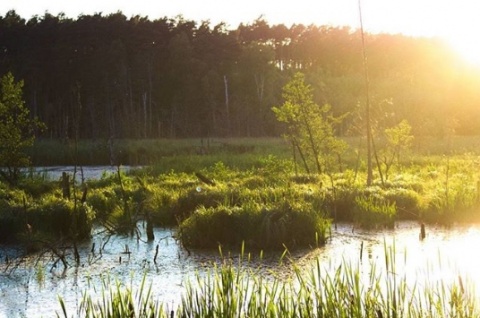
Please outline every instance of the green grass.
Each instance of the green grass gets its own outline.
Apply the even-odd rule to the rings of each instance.
[[[186,246],[215,248],[218,244],[235,245],[242,241],[261,248],[273,247],[314,245],[315,241],[324,242],[323,232],[328,220],[356,222],[358,226],[371,227],[392,226],[399,218],[447,224],[480,220],[479,210],[480,196],[480,158],[476,152],[461,153],[462,150],[474,150],[479,139],[457,137],[445,144],[446,140],[418,139],[416,144],[426,144],[430,147],[403,154],[402,161],[391,166],[388,179],[382,181],[375,169],[372,187],[366,187],[366,171],[364,155],[355,151],[362,139],[347,139],[352,147],[343,159],[342,169],[325,174],[306,174],[293,164],[289,148],[281,139],[128,140],[114,141],[112,147],[114,156],[134,156],[141,154],[145,164],[152,164],[128,174],[109,174],[97,181],[88,181],[88,196],[84,206],[62,198],[58,183],[46,180],[43,175],[27,174],[17,189],[0,188],[0,213],[1,241],[14,240],[25,233],[26,223],[30,222],[34,229],[63,236],[72,222],[66,219],[77,206],[95,214],[95,220],[127,233],[137,220],[149,215],[157,226],[179,226],[179,237]],[[66,152],[75,150],[75,144],[42,140],[35,145],[37,158],[43,158],[43,153],[61,160]],[[89,163],[87,156],[103,160],[105,151],[110,152],[108,141],[79,141],[77,158]],[[234,237],[226,237],[221,225],[243,229]],[[78,185],[75,190],[77,201],[81,194],[81,189]],[[211,181],[208,185],[199,175]]]
[[[131,176],[123,173],[106,175],[100,180],[88,182],[87,202],[76,207],[95,213],[95,220],[117,225],[111,227],[130,232],[128,224],[133,225],[147,214],[158,226],[179,226],[179,235],[186,247],[215,247],[219,244],[235,245],[244,240],[261,248],[274,247],[315,245],[315,240],[324,241],[323,233],[328,220],[356,222],[358,226],[369,227],[392,226],[397,219],[409,219],[447,224],[460,221],[473,221],[478,219],[479,190],[476,157],[468,155],[433,160],[422,164],[413,163],[392,170],[391,178],[383,183],[376,179],[371,187],[365,187],[365,173],[361,171],[357,173],[350,169],[330,175],[317,175],[295,174],[290,160],[267,155],[255,157],[248,169],[229,166],[222,161],[192,172],[159,172],[153,167],[137,170]],[[59,183],[31,178],[24,179],[19,189],[3,188],[0,203],[4,207],[0,215],[4,237],[13,237],[25,230],[25,222],[30,222],[34,229],[65,236],[71,222],[69,217],[75,207],[74,200],[62,199]],[[222,234],[228,226],[241,229],[234,238]],[[213,183],[208,185],[194,173],[199,173]],[[77,201],[81,195],[81,187],[75,188]]]
[[[278,158],[291,158],[291,147],[281,138],[198,138],[196,139],[149,139],[143,140],[120,139],[108,140],[104,139],[90,140],[81,140],[76,143],[72,140],[37,139],[32,147],[26,150],[35,166],[48,165],[72,165],[76,163],[80,165],[108,165],[112,163],[127,165],[161,165],[166,162],[174,165],[179,157],[183,161],[192,156],[197,157],[220,156],[227,161],[230,156],[241,157],[246,156],[246,161],[251,156],[260,156],[273,155]],[[400,159],[405,162],[447,155],[480,154],[480,138],[476,136],[451,136],[447,138],[425,137],[415,137],[411,151]],[[356,149],[360,149],[361,158],[365,156],[362,149],[366,148],[366,141],[359,137],[343,137],[350,147],[345,156],[344,161],[348,166],[353,166],[357,159]],[[377,140],[378,146],[382,144],[382,140]],[[244,161],[238,158],[238,162]],[[191,165],[198,167],[195,163]]]
[[[354,222],[363,228],[368,228],[378,226],[383,227],[394,228],[395,217],[397,212],[395,201],[392,203],[385,199],[373,196],[357,196],[355,200],[354,214],[353,218]]]
[[[197,273],[194,279],[186,282],[186,289],[182,296],[181,304],[176,308],[172,308],[175,317],[329,317],[365,318],[370,317],[438,318],[449,317],[465,318],[478,317],[480,313],[479,300],[473,286],[468,283],[468,278],[459,273],[449,276],[458,278],[440,280],[427,276],[409,277],[404,269],[406,264],[396,259],[395,245],[389,247],[385,244],[384,262],[370,263],[370,270],[366,272],[361,269],[358,262],[344,260],[339,264],[326,264],[318,258],[301,267],[294,262],[289,265],[291,275],[279,277],[273,272],[267,275],[249,263],[249,257],[240,256],[238,263],[227,257],[221,265],[214,264],[203,274]],[[105,283],[99,300],[94,301],[91,295],[85,294],[81,303],[79,317],[169,317],[171,313],[164,310],[169,305],[155,300],[155,296],[143,281],[139,288],[122,286],[118,283]],[[437,264],[430,265],[435,271],[443,268],[441,257]],[[63,316],[68,317],[68,309],[61,300]]]
[[[176,171],[198,168],[201,163],[191,162],[187,159],[193,156],[198,160],[205,162],[204,166],[209,166],[220,158],[227,160],[233,156],[237,157],[236,162],[250,161],[252,156],[259,156],[270,154],[283,157],[289,154],[289,150],[282,138],[260,138],[256,139],[250,138],[213,138],[199,139],[158,139],[136,140],[81,140],[75,143],[74,140],[56,140],[44,139],[36,140],[34,146],[26,150],[34,166],[69,165],[77,164],[82,165],[152,165],[161,170],[160,166],[168,165],[167,172],[172,169]],[[217,158],[213,163],[212,158]]]
[[[79,317],[98,318],[143,317],[147,318],[154,317],[168,317],[164,308],[163,304],[154,301],[151,287],[147,287],[144,279],[138,289],[133,286],[126,286],[114,278],[107,276],[102,281],[100,301],[88,294],[84,293],[80,306],[80,313]],[[58,297],[61,308],[61,313],[63,317],[67,318],[71,312],[66,306],[62,298]],[[57,317],[61,316],[57,311]]]

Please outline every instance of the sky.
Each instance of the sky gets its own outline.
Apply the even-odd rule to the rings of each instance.
[[[244,0],[240,1],[224,0],[85,0],[1,0],[0,5],[0,15],[4,16],[11,9],[27,20],[35,15],[41,16],[46,12],[55,15],[62,13],[71,18],[76,18],[82,14],[87,15],[101,12],[104,16],[119,11],[128,17],[138,15],[152,19],[171,18],[181,15],[186,19],[199,22],[209,20],[213,26],[224,21],[229,28],[235,29],[240,23],[249,24],[261,16],[272,25],[282,23],[288,26],[295,24],[309,24],[339,26],[349,26],[355,29],[360,28],[359,9],[359,0]],[[415,36],[440,37],[446,40],[468,59],[480,61],[480,0],[360,0],[364,30],[374,33],[399,33]]]

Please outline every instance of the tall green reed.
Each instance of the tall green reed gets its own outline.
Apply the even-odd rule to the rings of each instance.
[[[467,286],[461,278],[455,281],[432,281],[427,277],[410,278],[404,268],[405,264],[397,260],[395,246],[387,248],[385,243],[384,266],[373,262],[367,271],[362,268],[360,262],[356,263],[344,261],[339,264],[327,266],[318,257],[309,269],[293,265],[294,276],[289,279],[274,278],[267,280],[266,275],[241,265],[234,267],[232,263],[225,263],[220,267],[214,267],[205,277],[197,276],[196,285],[189,284],[179,311],[180,317],[350,317],[382,317],[386,318],[409,317],[478,317],[480,313],[477,297],[472,288]]]
[[[396,215],[396,206],[395,202],[391,202],[381,197],[377,197],[373,195],[367,196],[358,196],[355,200],[355,205],[353,218],[355,223],[365,228],[384,227],[393,227]]]
[[[159,301],[155,301],[151,286],[146,285],[145,275],[139,287],[135,288],[132,284],[129,286],[124,286],[118,281],[108,276],[103,278],[99,297],[84,292],[76,317],[95,318],[113,318],[130,317],[147,318],[154,317],[165,318],[170,316],[163,304]],[[63,299],[59,297],[61,309],[61,314],[57,313],[57,317],[69,317],[69,311]]]
[[[460,274],[439,279],[429,275],[417,276],[407,269],[407,254],[405,250],[403,260],[396,259],[400,253],[396,250],[395,243],[390,247],[385,242],[383,260],[369,260],[368,266],[361,260],[344,260],[338,263],[325,262],[319,256],[306,266],[284,258],[288,251],[282,255],[281,261],[289,261],[283,268],[290,274],[279,276],[276,272],[267,270],[259,265],[253,265],[250,256],[245,257],[243,247],[237,262],[232,257],[225,257],[221,263],[215,263],[205,272],[197,272],[193,278],[186,282],[186,288],[177,309],[172,307],[174,317],[296,317],[395,318],[446,317],[468,318],[480,316],[479,299],[468,278]],[[167,312],[165,304],[155,298],[154,294],[144,278],[139,288],[123,286],[117,281],[106,278],[102,284],[100,298],[95,298],[85,293],[77,317],[168,317],[172,312]],[[445,266],[440,255],[437,263],[426,265],[427,271],[435,271]],[[60,298],[61,313],[56,316],[68,317],[69,309]]]

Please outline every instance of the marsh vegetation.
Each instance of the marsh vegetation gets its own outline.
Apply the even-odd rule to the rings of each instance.
[[[374,259],[367,247],[369,268],[359,269],[365,263],[363,239],[356,262],[341,262],[327,269],[314,257],[305,268],[292,254],[323,250],[332,242],[339,227],[348,224],[352,237],[362,230],[394,236],[401,223],[415,224],[415,247],[431,237],[432,225],[455,229],[463,224],[479,221],[480,185],[478,139],[457,136],[456,132],[478,133],[478,124],[470,120],[479,93],[468,87],[445,97],[451,74],[465,74],[464,83],[475,83],[476,77],[461,67],[448,67],[436,73],[437,62],[430,61],[430,45],[441,48],[440,43],[408,41],[401,37],[385,37],[395,42],[419,46],[407,58],[395,56],[370,68],[376,89],[370,93],[368,71],[355,50],[347,50],[340,59],[317,60],[317,51],[305,48],[305,54],[284,55],[283,49],[302,48],[309,36],[318,37],[316,44],[330,44],[335,32],[341,43],[350,43],[361,34],[344,29],[308,27],[285,31],[282,38],[246,39],[262,28],[269,35],[275,30],[259,18],[253,25],[239,27],[238,37],[221,26],[212,30],[206,22],[197,31],[195,25],[181,19],[155,21],[166,33],[160,52],[153,41],[147,58],[137,49],[121,50],[122,40],[113,41],[98,51],[119,52],[93,86],[89,84],[97,69],[97,46],[88,44],[83,51],[84,59],[68,58],[77,67],[75,83],[65,79],[61,94],[48,95],[59,88],[38,88],[40,98],[52,108],[37,108],[37,75],[48,72],[19,70],[28,79],[28,105],[22,98],[23,81],[15,82],[11,72],[2,77],[0,103],[0,240],[5,277],[27,274],[25,307],[29,301],[31,277],[42,287],[50,276],[65,278],[73,268],[75,279],[91,279],[81,268],[105,270],[106,265],[96,266],[106,259],[110,270],[132,262],[136,271],[168,272],[160,248],[162,240],[173,242],[178,260],[183,264],[193,256],[221,249],[220,262],[206,262],[207,271],[201,271],[185,285],[181,300],[172,306],[158,299],[146,280],[129,285],[108,277],[81,285],[90,291],[101,288],[100,298],[85,292],[73,304],[60,299],[61,313],[67,318],[73,310],[81,317],[154,316],[176,315],[187,317],[261,316],[352,317],[469,317],[478,315],[478,299],[465,276],[429,280],[439,266],[426,264],[428,273],[412,281],[404,263],[396,261],[398,250],[384,243],[382,254]],[[281,266],[282,277],[256,269],[248,264],[252,254],[273,253]],[[200,39],[228,41],[221,65],[205,61]],[[71,165],[74,171],[56,180],[28,166]],[[7,44],[15,46],[17,38],[12,36],[23,21],[12,11],[0,24],[5,25]],[[106,18],[83,18],[76,22],[48,18],[75,29],[87,23],[110,25],[121,13]],[[95,179],[86,179],[83,171],[90,165],[109,165],[112,170]],[[464,96],[463,114],[451,114],[454,96]],[[34,24],[41,31],[45,21],[33,20],[21,30],[28,40]],[[444,107],[424,120],[413,111],[421,103],[423,112]],[[164,67],[165,78],[154,77],[154,60]],[[445,48],[438,58],[452,63],[456,59]],[[124,240],[120,250],[109,251],[109,241]],[[359,79],[365,74],[367,103],[362,102],[365,92]],[[139,74],[120,71],[129,68],[132,59]],[[90,61],[88,74],[81,71],[81,61]],[[50,127],[45,134],[37,110]],[[10,60],[11,52],[4,48],[2,61]],[[407,62],[400,68],[391,67],[398,59]],[[241,249],[238,263],[229,255]],[[44,70],[43,65],[32,63],[31,70]],[[134,25],[148,25],[147,20],[136,19]],[[136,259],[142,245],[148,253]],[[121,165],[138,166],[126,173]],[[256,136],[265,138],[246,139],[231,136]],[[172,55],[158,59],[163,49]],[[179,137],[206,136],[193,139],[175,139]],[[169,237],[157,237],[166,230]],[[284,133],[282,138],[266,138]],[[64,109],[59,116],[54,109]]]
[[[114,169],[96,179],[82,180],[75,175],[70,178],[70,198],[65,197],[60,181],[32,171],[27,173],[16,188],[2,187],[2,242],[16,242],[31,252],[38,251],[31,264],[44,264],[43,271],[36,271],[39,277],[48,276],[53,264],[61,271],[96,263],[95,259],[108,257],[108,237],[124,237],[150,247],[148,256],[142,254],[147,269],[162,265],[163,250],[155,252],[155,247],[162,238],[156,229],[152,243],[147,243],[146,226],[147,219],[155,229],[171,228],[171,239],[178,244],[182,262],[206,249],[216,251],[220,245],[224,253],[237,252],[244,246],[244,262],[248,254],[257,254],[261,251],[277,251],[277,264],[284,251],[312,251],[331,243],[332,231],[346,222],[352,228],[344,233],[396,231],[395,226],[406,220],[414,221],[415,240],[419,242],[420,221],[427,224],[427,239],[433,223],[448,226],[478,220],[478,157],[475,151],[477,139],[455,138],[450,140],[446,149],[442,140],[417,140],[390,169],[388,177],[382,181],[377,171],[372,186],[366,187],[366,173],[355,149],[344,153],[342,171],[327,174],[309,173],[295,168],[290,145],[281,139],[243,140],[222,139],[203,141],[206,150],[200,154],[194,150],[202,144],[201,140],[128,142],[122,145],[127,153],[138,147],[148,149],[144,155],[157,163],[126,172]],[[216,264],[208,275],[203,274],[186,290],[178,291],[184,298],[173,304],[155,301],[156,288],[149,292],[150,278],[142,285],[116,282],[113,276],[101,296],[102,310],[97,306],[98,296],[83,295],[84,316],[101,316],[101,312],[117,312],[133,306],[137,314],[167,315],[174,308],[176,314],[189,316],[196,311],[200,316],[209,312],[214,316],[229,311],[270,315],[279,312],[316,316],[321,312],[339,316],[369,317],[381,311],[384,318],[399,313],[411,317],[441,317],[444,312],[456,312],[458,317],[467,317],[477,310],[473,291],[465,291],[468,279],[456,277],[428,283],[428,290],[424,291],[422,282],[411,285],[410,274],[404,277],[379,271],[380,264],[392,261],[387,250],[385,260],[373,259],[370,279],[363,277],[354,263],[346,263],[336,268],[324,269],[314,262],[313,267],[291,268],[294,279],[290,282],[273,278],[263,281],[262,274],[247,266],[236,266],[228,257]],[[136,251],[131,243],[125,243],[110,266],[126,265]],[[76,233],[80,254],[78,264],[75,258],[72,233]],[[20,258],[9,257],[9,271],[19,265]],[[72,304],[70,300],[65,307],[67,315],[72,315]],[[359,139],[344,139],[353,149]],[[351,301],[340,306],[347,295],[354,295]],[[396,264],[395,271],[405,270],[403,265]],[[50,265],[40,262],[45,257],[51,260]],[[84,189],[89,189],[83,203]],[[410,302],[416,303],[412,308],[405,305]],[[292,257],[293,265],[299,260]]]

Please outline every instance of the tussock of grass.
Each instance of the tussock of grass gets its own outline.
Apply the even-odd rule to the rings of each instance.
[[[208,218],[216,227],[224,221],[227,225],[239,210],[253,220],[234,221],[253,225],[256,229],[242,232],[235,241],[246,239],[257,245],[262,231],[271,232],[267,237],[274,237],[272,247],[284,239],[294,245],[311,244],[299,239],[295,233],[317,227],[308,224],[298,225],[295,230],[290,230],[299,219],[305,222],[330,219],[355,222],[360,226],[391,226],[397,219],[413,219],[425,222],[449,223],[476,219],[480,200],[479,179],[480,161],[475,153],[445,157],[410,154],[400,163],[391,167],[388,180],[375,173],[372,187],[365,187],[366,174],[364,162],[357,156],[350,158],[346,153],[343,171],[333,171],[328,174],[308,174],[296,169],[287,146],[281,139],[221,139],[215,140],[174,140],[117,141],[107,150],[146,155],[153,164],[128,174],[106,174],[100,180],[88,182],[87,206],[95,212],[98,221],[135,223],[135,218],[150,217],[157,226],[180,226],[184,233],[190,232],[186,245],[205,247],[207,240],[212,247],[230,241],[219,234],[196,244],[192,237],[201,237],[203,233],[191,234],[194,228],[207,230],[208,226],[200,226],[199,215]],[[66,215],[66,210],[73,209],[71,203],[62,201],[58,183],[45,181],[40,177],[31,175],[21,183],[19,189],[0,189],[5,195],[0,195],[0,205],[5,208],[0,212],[0,224],[8,224],[0,237],[1,241],[11,238],[25,230],[25,216],[15,211],[36,211],[29,220],[35,220],[34,228],[48,228],[44,224],[57,223],[56,214],[45,211],[58,210],[59,215]],[[89,145],[107,152],[103,140]],[[214,182],[206,185],[197,175],[202,175]],[[44,205],[53,198],[59,199],[55,205]],[[283,237],[289,230],[296,238]],[[78,146],[87,148],[89,144],[83,141]],[[194,214],[204,208],[208,213]],[[194,152],[200,146],[202,153]],[[72,147],[69,142],[64,147]],[[264,242],[263,247],[271,245]],[[179,237],[188,238],[180,233]]]

